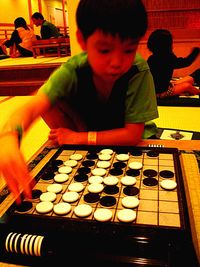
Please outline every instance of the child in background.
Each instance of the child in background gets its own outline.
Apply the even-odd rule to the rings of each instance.
[[[194,86],[196,83],[200,83],[200,69],[191,74],[176,81],[172,81],[172,77],[174,69],[184,68],[191,65],[195,60],[198,56],[200,52],[200,48],[193,48],[192,52],[185,58],[181,57],[177,57],[173,52],[173,38],[171,32],[165,29],[157,29],[151,33],[148,39],[147,46],[152,53],[149,57],[147,61],[154,79],[156,94],[158,98],[162,98],[180,95],[196,95],[200,94],[200,90]]]
[[[16,202],[19,203],[19,187],[23,187],[25,195],[30,197],[31,193],[30,181],[32,180],[23,157],[19,148],[19,140],[23,131],[27,130],[36,118],[42,116],[51,129],[49,139],[53,145],[71,144],[88,145],[115,145],[120,146],[125,145],[134,146],[139,142],[144,134],[145,123],[158,117],[158,113],[153,79],[147,63],[141,56],[136,53],[138,43],[145,33],[147,28],[147,16],[145,8],[140,0],[80,0],[76,14],[77,24],[77,39],[84,52],[72,57],[65,63],[57,69],[27,104],[14,113],[5,126],[0,135],[0,158],[0,169],[9,187],[16,197]]]
[[[14,23],[15,29],[12,34],[10,39],[9,40],[5,40],[1,45],[2,51],[3,49],[4,54],[7,54],[7,49],[8,47],[10,51],[9,53],[10,57],[20,57],[18,56],[27,57],[32,57],[33,55],[32,42],[36,40],[36,36],[31,28],[29,28],[24,18],[20,17],[19,17],[15,19]]]

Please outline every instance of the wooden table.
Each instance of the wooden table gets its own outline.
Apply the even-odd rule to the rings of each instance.
[[[199,170],[198,163],[194,154],[190,153],[182,153],[180,156],[182,172],[183,172],[183,176],[186,194],[190,223],[192,232],[192,236],[193,242],[198,259],[200,264],[200,174]],[[195,150],[200,150],[200,141],[198,140],[185,141],[183,140],[142,140],[137,146],[162,146],[166,147],[177,148],[180,150],[190,151]],[[44,149],[44,147],[49,146],[47,141],[41,148],[30,160],[30,161]],[[21,265],[16,265],[4,263],[0,263],[0,267],[17,266],[23,266]],[[5,182],[0,181],[0,186],[2,189],[2,184]],[[4,209],[6,211],[8,207]]]

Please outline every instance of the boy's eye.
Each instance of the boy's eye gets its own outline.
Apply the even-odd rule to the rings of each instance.
[[[125,52],[125,54],[131,54],[135,52],[135,49],[127,49],[123,52]]]
[[[110,52],[110,49],[99,49],[99,53],[104,54],[106,54]]]

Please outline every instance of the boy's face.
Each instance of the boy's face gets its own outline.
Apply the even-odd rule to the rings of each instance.
[[[126,39],[122,41],[118,36],[114,36],[106,34],[99,30],[96,30],[87,40],[83,40],[81,45],[84,50],[88,52],[88,59],[91,66],[93,70],[94,74],[106,82],[114,82],[118,79],[125,73],[129,70],[133,63],[135,57],[138,44],[138,40]]]
[[[37,26],[37,27],[41,25],[42,25],[42,21],[40,19],[32,18],[32,20],[33,24]]]

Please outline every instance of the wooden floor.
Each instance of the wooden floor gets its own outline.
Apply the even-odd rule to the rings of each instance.
[[[66,62],[69,57],[46,57],[40,56],[36,58],[31,57],[27,57],[9,58],[1,60],[0,61],[0,69],[3,67],[14,66],[27,65],[44,64],[61,63]]]
[[[69,57],[47,57],[42,56],[35,58],[31,57],[23,58],[9,58],[0,60],[0,73],[1,71],[0,80],[0,95],[3,96],[30,95],[42,85],[49,77],[52,72],[64,62],[66,62]]]

